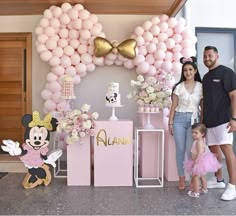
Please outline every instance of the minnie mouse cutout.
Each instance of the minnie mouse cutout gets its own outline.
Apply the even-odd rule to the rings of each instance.
[[[19,156],[21,160],[28,169],[28,172],[25,177],[22,184],[25,189],[30,189],[42,184],[46,186],[51,182],[51,173],[48,164],[53,165],[51,166],[56,167],[55,161],[62,155],[62,151],[60,148],[47,156],[48,148],[50,137],[50,132],[55,131],[57,126],[57,120],[52,117],[50,113],[42,120],[40,120],[39,112],[35,111],[34,110],[33,115],[29,114],[25,114],[22,118],[22,125],[26,128],[24,138],[25,142],[20,146],[19,142],[15,142],[11,140],[3,140],[3,144],[1,147],[4,151],[9,153],[12,156]]]

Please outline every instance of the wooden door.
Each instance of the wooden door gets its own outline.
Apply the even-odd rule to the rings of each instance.
[[[31,77],[31,33],[4,33],[0,35],[0,122],[0,143],[4,139],[10,139],[23,143],[24,137],[24,129],[21,123],[22,116],[26,113],[31,113],[32,108]]]

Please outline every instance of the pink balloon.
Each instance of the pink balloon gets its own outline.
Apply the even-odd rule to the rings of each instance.
[[[137,36],[136,40],[137,44],[137,46],[141,46],[144,45],[145,41],[143,37],[141,36]]]
[[[81,30],[80,35],[81,39],[84,40],[88,40],[91,36],[91,34],[89,30],[85,29],[86,30]]]
[[[64,74],[65,72],[65,68],[60,65],[59,66],[53,67],[52,67],[51,71],[57,75],[58,76],[60,76]]]
[[[150,67],[149,63],[145,62],[143,62],[139,64],[136,69],[136,72],[140,74],[145,74],[149,71]]]
[[[87,19],[88,20],[84,20],[82,24],[82,28],[85,29],[90,30],[93,26],[93,22],[91,20]]]
[[[37,46],[37,52],[40,53],[47,50],[46,46],[44,44],[40,44],[38,45]]]
[[[167,16],[169,15],[163,14],[159,16],[160,20],[163,21],[168,21],[169,17]]]
[[[59,38],[58,45],[59,47],[63,48],[67,46],[68,45],[68,41],[64,38],[60,39]]]
[[[56,81],[52,81],[54,82],[49,83],[49,90],[52,92],[57,92],[61,90],[61,85]]]
[[[69,46],[64,47],[64,54],[68,56],[70,56],[74,54],[74,48],[68,45]]]
[[[150,65],[154,64],[155,60],[154,56],[152,54],[148,54],[146,57],[145,61],[149,63]]]
[[[158,36],[158,40],[161,42],[165,41],[168,37],[169,36],[165,33],[160,33]]]
[[[52,94],[51,98],[55,103],[59,103],[61,100],[62,102],[61,97],[61,92],[56,92]]]
[[[167,51],[165,54],[164,60],[169,61],[171,62],[172,60],[173,55],[172,52]]]
[[[104,61],[105,65],[113,65],[115,61],[113,60],[108,59],[105,57]]]
[[[80,83],[81,79],[82,78],[78,75],[76,75],[73,79],[73,81],[75,85]]]
[[[174,17],[170,17],[168,21],[167,21],[169,28],[174,28],[175,26],[178,22],[176,18]]]
[[[164,51],[160,49],[158,50],[154,53],[154,56],[157,61],[158,60],[163,60],[165,56],[165,51]]]
[[[72,25],[74,28],[78,30],[82,28],[82,20],[78,19],[72,21]]]
[[[50,66],[54,67],[59,65],[60,63],[60,58],[56,56],[52,56],[49,61],[50,62],[48,62]]]
[[[93,57],[93,62],[95,65],[102,66],[104,65],[104,57],[96,58],[98,57]]]
[[[41,27],[45,28],[46,27],[49,25],[49,19],[47,18],[43,18],[39,21],[41,22],[39,23]]]
[[[174,34],[172,38],[175,42],[176,43],[180,43],[182,40],[183,39],[181,34]]]
[[[55,29],[59,28],[60,26],[60,22],[58,18],[53,17],[53,18],[49,21],[51,26]]]
[[[75,39],[71,39],[73,40],[70,40],[69,44],[71,44],[69,45],[75,49],[77,49],[78,48],[80,43],[79,40]]]
[[[46,62],[50,60],[49,59],[52,57],[52,53],[49,51],[43,51],[42,53],[41,51],[40,57],[42,60]]]
[[[83,20],[85,20],[89,18],[90,14],[90,12],[85,9],[80,11],[79,12],[79,18]]]
[[[152,22],[150,20],[146,20],[148,21],[145,21],[143,25],[143,29],[146,31],[149,31],[152,25]]]
[[[162,68],[163,70],[167,72],[171,72],[172,68],[172,63],[169,61],[165,61],[164,63],[163,61]]]
[[[138,37],[139,35],[142,36],[144,32],[144,31],[143,27],[139,26],[137,26],[134,31],[134,32]]]
[[[86,71],[91,72],[93,72],[95,69],[95,65],[92,63],[88,64],[86,66]]]
[[[47,26],[44,30],[45,34],[49,37],[53,37],[51,36],[55,35],[55,31],[53,27],[49,26]]]
[[[160,28],[160,31],[163,33],[167,32],[168,28],[168,24],[164,21],[165,22],[161,22],[158,24]]]
[[[81,55],[81,62],[87,65],[88,64],[92,63],[92,56],[90,55],[91,54],[85,53]]]
[[[155,36],[159,35],[160,31],[161,31],[159,26],[155,25],[154,25],[150,28],[150,32]]]
[[[62,13],[62,11],[60,7],[55,7],[52,11],[53,16],[57,18],[59,18]]]
[[[73,29],[71,29],[68,34],[69,38],[72,39],[78,39],[79,37],[79,32],[77,30]]]
[[[57,79],[57,74],[56,76],[53,72],[49,72],[47,75],[47,81],[50,82],[58,80]]]
[[[124,62],[124,67],[128,69],[130,69],[134,68],[134,64],[132,60],[128,60]]]
[[[65,74],[73,77],[76,75],[76,71],[75,67],[71,66],[65,69]]]
[[[46,103],[45,101],[44,106],[49,112],[55,110],[57,106],[55,102],[49,99],[50,100],[46,100]]]
[[[157,46],[153,43],[150,43],[147,47],[148,54],[149,53],[153,53],[157,50]]]
[[[147,55],[147,50],[146,46],[140,46],[139,49],[139,54],[145,56]]]
[[[93,36],[97,36],[101,33],[101,29],[96,25],[94,26],[90,29],[91,36],[92,35]]]
[[[154,63],[154,65],[156,69],[160,69],[161,68],[164,61],[162,60],[156,60]]]
[[[184,48],[191,48],[192,46],[192,41],[188,39],[184,39],[183,41],[182,39],[181,46]]]
[[[182,46],[180,44],[176,44],[172,50],[174,53],[179,52],[182,50]]]
[[[56,47],[57,47],[57,42],[53,40],[50,39],[46,41],[46,45],[47,49],[52,50]]]
[[[136,66],[140,64],[145,61],[145,57],[142,55],[137,55],[133,61],[133,62]]]
[[[80,44],[77,50],[80,55],[81,53],[81,55],[85,53],[87,53],[88,49],[88,46],[84,44]]]
[[[153,34],[150,32],[144,32],[143,37],[145,42],[150,42],[153,38]]]
[[[76,53],[74,53],[71,57],[71,64],[74,65],[78,65],[76,64],[80,63],[80,55],[79,55]]]
[[[150,67],[146,75],[150,76],[154,76],[156,73],[156,68],[152,65],[150,65]]]
[[[35,28],[35,33],[38,35],[43,34],[43,28],[40,26],[39,26]]]
[[[71,4],[70,4],[66,2],[62,4],[61,7],[62,11],[65,12],[66,12],[72,8]]]
[[[174,30],[170,28],[168,28],[167,32],[166,32],[168,36],[168,37],[172,37],[174,34]]]
[[[173,54],[173,61],[179,62],[181,57],[183,57],[181,53],[179,52],[177,52]]]
[[[157,16],[155,16],[151,18],[151,22],[154,24],[158,24],[160,22],[160,18]]]
[[[180,62],[173,62],[172,65],[172,69],[173,73],[181,74],[179,73],[181,73],[182,65]]]
[[[71,66],[71,61],[70,57],[63,55],[61,58],[61,66],[64,66],[62,67],[67,68]]]
[[[80,74],[78,75],[85,73],[86,71],[86,65],[82,63],[80,63],[75,66],[75,67],[77,74]]]
[[[44,17],[45,17],[49,19],[51,19],[53,17],[52,12],[50,9],[46,9],[46,11],[45,9],[43,13]]]
[[[53,55],[59,57],[63,56],[63,49],[60,47],[55,47],[52,52]]]
[[[69,33],[68,29],[64,28],[62,29],[60,29],[59,32],[59,36],[62,38],[67,38],[69,34]]]
[[[41,97],[43,100],[47,100],[51,98],[52,92],[47,89],[44,89],[41,93]]]
[[[71,20],[69,16],[65,13],[63,13],[60,17],[59,19],[61,24],[64,25],[65,25],[69,24]]]
[[[175,45],[175,41],[171,38],[168,38],[165,42],[166,46],[168,49],[172,49]]]
[[[98,21],[98,17],[94,14],[90,14],[89,19],[90,20],[91,20],[93,24],[96,24]]]
[[[174,27],[174,32],[178,34],[182,33],[182,32],[184,29],[184,25],[183,25],[179,23]]]
[[[73,20],[77,19],[78,17],[78,11],[73,8],[72,8],[68,10],[67,13],[70,19]]]
[[[45,34],[40,34],[39,36],[38,34],[37,40],[42,44],[43,44],[50,38]]]

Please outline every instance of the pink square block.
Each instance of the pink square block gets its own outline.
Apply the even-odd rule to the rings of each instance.
[[[96,129],[94,139],[94,186],[133,186],[133,121],[125,121],[119,120],[117,121],[96,121]]]
[[[86,186],[91,185],[91,168],[90,147],[90,136],[85,136],[87,137],[81,138],[80,142],[73,144],[67,145],[67,185],[70,186]]]

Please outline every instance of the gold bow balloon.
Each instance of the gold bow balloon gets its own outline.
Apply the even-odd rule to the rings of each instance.
[[[119,44],[118,43],[117,41],[113,41],[111,44],[107,39],[101,37],[97,37],[94,39],[94,43],[95,47],[94,53],[96,57],[101,57],[106,55],[110,53],[110,52],[117,53],[117,52],[123,56],[127,58],[131,59],[135,58],[136,55],[135,50],[136,46],[136,42],[134,39],[130,39],[126,40]]]
[[[44,126],[46,129],[51,130],[52,130],[52,126],[51,123],[52,117],[51,113],[47,114],[43,120],[40,120],[40,116],[38,111],[34,111],[32,117],[33,115],[33,120],[30,122],[28,126],[30,127],[39,126]]]

